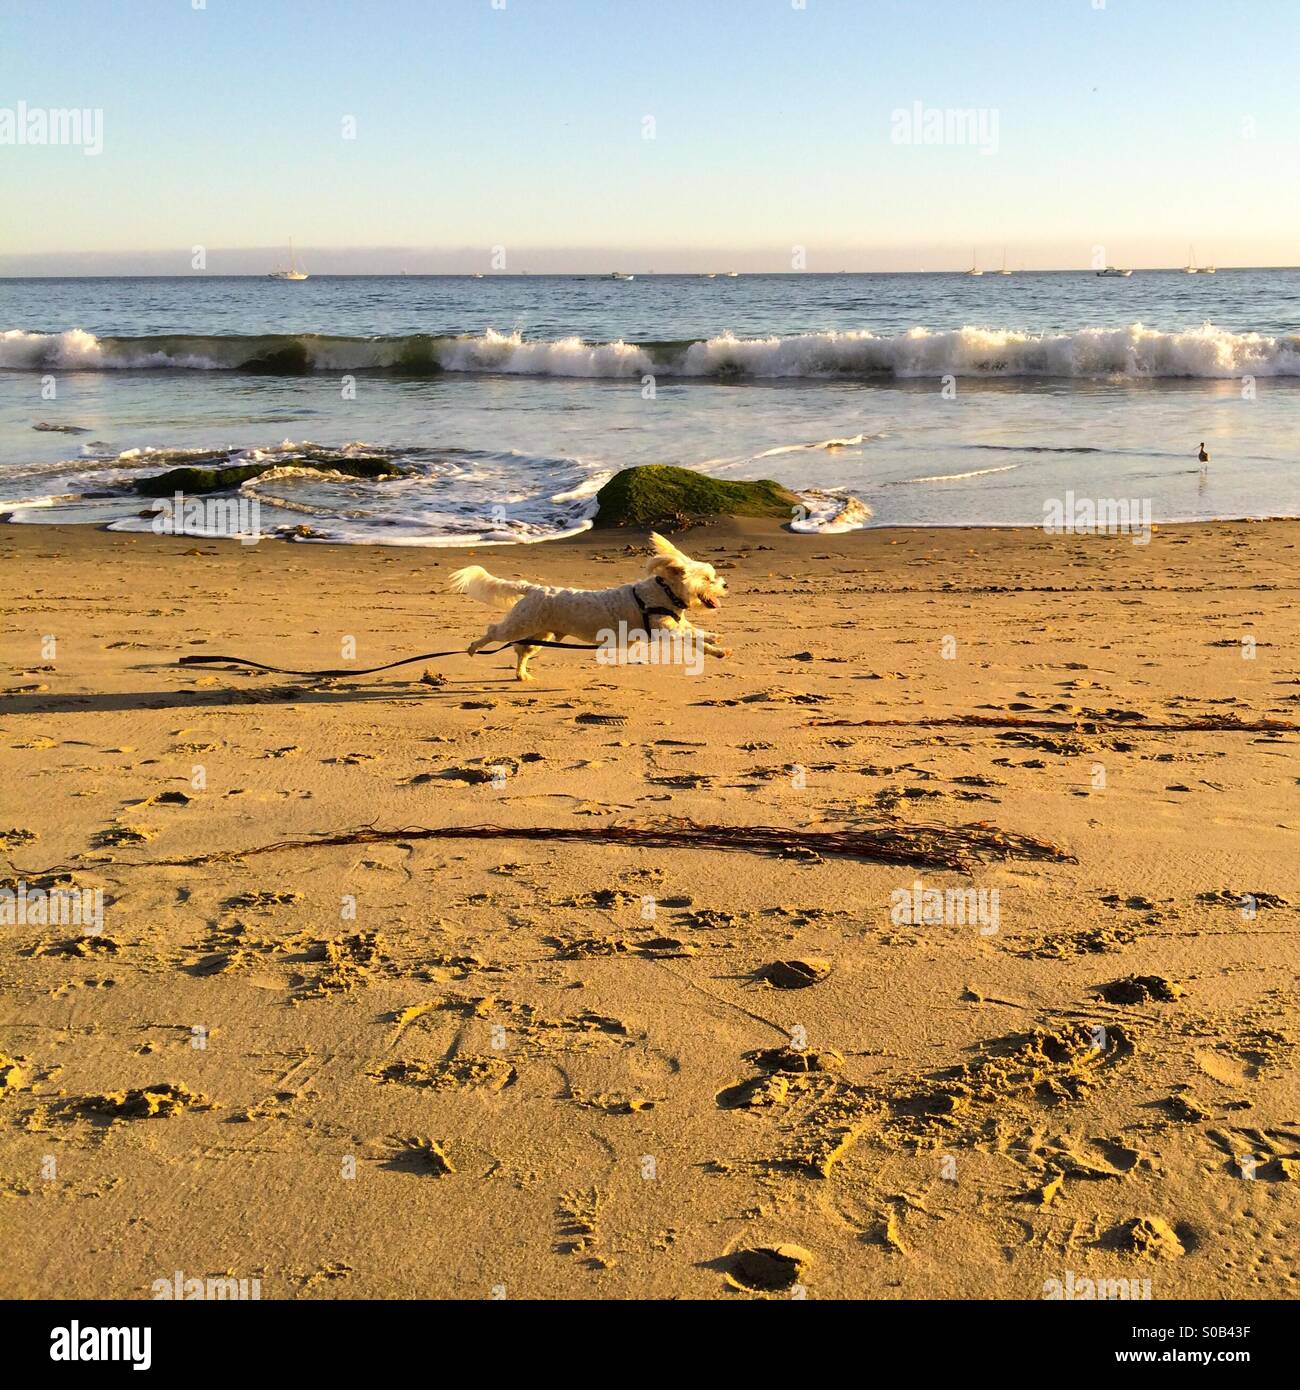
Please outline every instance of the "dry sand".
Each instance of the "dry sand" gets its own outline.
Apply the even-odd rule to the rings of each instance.
[[[143,1297],[172,1276],[259,1279],[261,1297],[747,1297],[746,1281],[824,1298],[1041,1297],[1048,1280],[1150,1279],[1151,1297],[1251,1298],[1295,1293],[1300,1154],[1297,991],[1300,735],[1290,731],[1144,731],[1131,720],[1300,719],[1297,523],[1162,527],[1152,543],[970,529],[794,537],[760,523],[694,529],[678,542],[725,567],[734,597],[716,625],[736,656],[703,669],[599,667],[584,653],[542,653],[534,686],[513,683],[507,654],[338,683],[176,668],[176,656],[212,647],[292,666],[335,667],[351,634],[358,666],[472,639],[490,612],[438,589],[466,552],[221,544],[18,526],[4,528],[3,818],[10,879],[104,889],[104,935],[29,922],[5,926],[0,950],[0,1193],[6,1233],[2,1296]],[[844,858],[512,840],[399,839],[167,867],[131,867],[360,827],[641,825],[667,816],[805,828],[982,821],[1059,845],[1077,860],[990,859],[966,874]],[[637,536],[603,533],[543,547],[478,551],[494,572],[598,587],[638,573]],[[924,885],[998,892],[998,926],[891,921],[891,894]],[[1056,721],[1064,730],[915,722],[936,714]]]

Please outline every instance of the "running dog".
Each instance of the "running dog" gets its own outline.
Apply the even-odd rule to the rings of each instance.
[[[716,635],[693,627],[685,615],[691,608],[717,609],[728,589],[711,564],[692,560],[663,537],[653,532],[650,539],[656,553],[648,561],[645,577],[633,583],[601,590],[562,588],[497,578],[476,564],[451,575],[448,589],[492,606],[510,606],[510,611],[467,648],[470,655],[495,642],[513,644],[516,654],[516,679],[530,681],[529,661],[540,648],[527,639],[555,640],[567,636],[590,642],[605,642],[620,634],[665,631],[695,635],[705,653],[718,657],[730,656],[730,651],[715,644]]]

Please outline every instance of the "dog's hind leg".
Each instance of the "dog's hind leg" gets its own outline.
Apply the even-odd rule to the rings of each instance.
[[[541,648],[536,645],[526,642],[515,642],[514,647],[517,658],[516,679],[520,681],[530,681],[534,678],[528,670],[528,664],[531,659]],[[546,632],[533,635],[548,641],[554,640],[554,634]]]
[[[485,630],[483,635],[470,644],[467,650],[472,656],[485,647],[496,644],[510,644],[522,636],[530,635],[530,624],[519,619],[512,610]]]

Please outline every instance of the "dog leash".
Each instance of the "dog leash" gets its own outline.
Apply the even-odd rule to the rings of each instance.
[[[182,666],[221,664],[241,666],[272,673],[321,678],[336,678],[374,674],[406,665],[466,653],[460,648],[422,654],[371,668],[358,669],[354,668],[326,670],[299,670],[275,667],[237,656],[214,654],[193,654],[179,658],[178,664]],[[687,605],[659,575],[656,581],[674,607],[648,606],[633,587],[632,594],[648,630],[651,615],[679,618]],[[536,638],[504,643],[493,649],[482,649],[474,655],[491,655],[516,645],[576,650],[599,650],[602,644],[580,644]]]
[[[299,670],[268,665],[242,657],[222,654],[195,654],[179,657],[178,664],[182,666],[204,666],[218,663],[246,667],[271,673],[322,678],[334,678],[369,675],[420,662],[450,656],[467,654],[465,649],[456,648],[413,656],[371,668],[349,668],[318,670]],[[502,644],[496,648],[480,650],[476,655],[492,655],[516,645],[523,645],[576,650],[599,650],[602,644],[580,644],[531,638]]]

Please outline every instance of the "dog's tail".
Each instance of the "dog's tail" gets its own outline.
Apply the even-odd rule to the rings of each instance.
[[[495,577],[478,564],[458,570],[451,575],[448,584],[448,591],[466,594],[474,600],[494,606],[508,606],[535,586],[525,581],[507,580]]]

